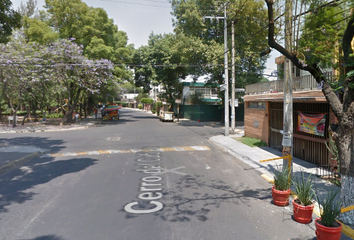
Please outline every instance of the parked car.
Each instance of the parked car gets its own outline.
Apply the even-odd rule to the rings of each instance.
[[[159,115],[159,120],[162,121],[173,121],[173,117],[174,113],[170,111],[169,112],[169,107],[171,107],[167,104],[163,104],[163,105],[160,110]]]

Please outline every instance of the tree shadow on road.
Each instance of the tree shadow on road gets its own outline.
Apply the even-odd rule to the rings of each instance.
[[[15,145],[20,146],[34,146],[43,149],[50,149],[52,153],[53,152],[57,152],[65,148],[65,147],[61,145],[65,142],[61,140],[56,140],[50,139],[46,137],[16,137],[14,138],[0,138],[0,147],[13,146]]]
[[[54,235],[43,235],[45,236],[40,236],[35,238],[27,239],[19,239],[22,240],[65,240],[64,238]]]
[[[176,182],[176,185],[174,189],[163,193],[166,201],[163,203],[166,203],[164,209],[155,213],[155,216],[165,221],[176,222],[188,222],[196,219],[203,222],[209,220],[209,214],[215,214],[216,210],[223,207],[227,207],[231,204],[240,204],[251,207],[250,199],[257,199],[261,201],[266,201],[271,202],[272,198],[270,189],[249,189],[245,184],[240,183],[235,187],[221,180],[213,180],[209,182],[204,181],[202,176],[196,176],[194,177],[186,175]],[[126,213],[126,219],[138,217],[140,215]]]
[[[0,176],[0,194],[1,198],[0,203],[0,213],[8,211],[7,207],[14,203],[21,204],[32,199],[37,194],[33,191],[29,191],[37,185],[43,184],[61,176],[72,173],[79,172],[95,164],[97,160],[89,158],[82,158],[63,160],[59,160],[53,161],[52,158],[37,158],[20,168],[14,169]]]
[[[251,207],[250,199],[267,200],[271,201],[272,198],[270,189],[250,189],[242,183],[240,183],[235,187],[221,180],[213,180],[209,182],[203,181],[201,176],[194,177],[187,175],[182,178],[177,182],[175,191],[171,192],[173,203],[167,205],[165,209],[162,212],[155,214],[166,221],[177,222],[185,222],[190,221],[194,218],[200,221],[204,222],[209,219],[208,214],[217,209],[232,204],[240,204]],[[184,195],[185,189],[194,190],[192,196],[188,196]]]

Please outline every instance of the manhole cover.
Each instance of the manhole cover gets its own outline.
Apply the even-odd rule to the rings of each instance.
[[[107,141],[118,141],[122,138],[120,137],[111,137],[107,138]]]

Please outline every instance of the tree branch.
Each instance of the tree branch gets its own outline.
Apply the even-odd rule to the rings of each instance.
[[[304,65],[300,62],[295,53],[288,50],[283,47],[275,41],[274,36],[275,31],[274,20],[273,4],[272,0],[265,0],[268,8],[268,22],[269,26],[268,37],[268,42],[269,46],[277,50],[293,63],[296,67],[302,70],[307,71],[314,77],[317,83],[323,82],[323,87],[322,91],[324,95],[331,107],[336,117],[341,118],[342,116],[342,105],[340,101],[335,93],[325,78],[323,73],[317,63],[309,65]]]

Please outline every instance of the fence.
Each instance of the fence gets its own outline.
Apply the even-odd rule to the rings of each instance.
[[[261,94],[266,93],[283,92],[284,88],[284,80],[274,80],[276,81],[271,81],[259,83],[248,85],[246,87],[246,94]],[[301,90],[311,90],[316,89],[318,88],[318,84],[315,80],[312,75],[305,75],[307,76],[302,76],[293,78],[293,89],[298,91]],[[332,82],[334,79],[334,75],[332,75],[332,72],[327,72],[323,75],[327,81]]]

